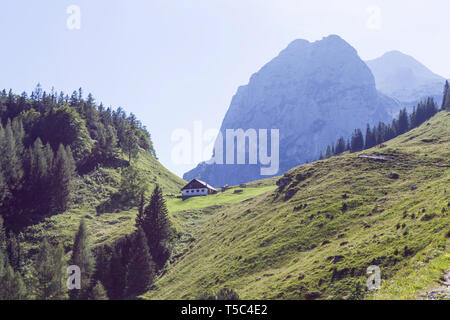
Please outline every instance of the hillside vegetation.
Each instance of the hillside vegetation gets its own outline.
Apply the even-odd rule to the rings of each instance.
[[[450,239],[450,111],[441,111],[426,123],[382,145],[362,152],[342,155],[300,166],[291,170],[278,180],[278,187],[238,203],[215,207],[204,207],[192,212],[182,212],[176,218],[190,240],[180,237],[179,243],[189,241],[171,263],[165,272],[157,278],[152,289],[141,297],[148,299],[193,299],[225,287],[235,290],[242,299],[359,299],[363,298],[390,299],[416,298],[434,286],[445,270],[450,269],[449,245]],[[372,264],[381,268],[382,286],[376,293],[365,292],[366,270]]]

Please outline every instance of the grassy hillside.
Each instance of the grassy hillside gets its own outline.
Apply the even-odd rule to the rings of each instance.
[[[48,236],[54,242],[62,242],[67,251],[71,246],[81,218],[85,218],[94,246],[106,243],[112,243],[116,240],[134,231],[135,217],[137,213],[137,208],[118,208],[109,212],[98,214],[96,208],[101,203],[108,200],[114,194],[118,192],[121,176],[120,172],[121,167],[113,168],[100,167],[88,174],[78,177],[77,181],[73,208],[61,214],[46,217],[39,223],[29,226],[23,233],[25,237],[24,247],[26,251],[35,249],[44,235]],[[133,161],[133,165],[137,167],[148,182],[151,191],[157,182],[162,188],[164,193],[177,193],[186,182],[173,174],[165,168],[149,153],[141,150],[137,159]]]
[[[365,283],[367,266],[379,265],[383,280],[381,290],[367,297],[379,299],[414,298],[433,286],[445,270],[450,268],[450,159],[450,113],[441,112],[427,123],[387,143],[384,147],[365,150],[364,155],[380,154],[384,161],[361,158],[359,154],[348,154],[294,168],[283,176],[284,187],[263,188],[244,201],[238,202],[222,200],[228,205],[213,206],[213,199],[192,199],[191,204],[195,209],[172,214],[181,232],[177,253],[167,271],[157,279],[153,289],[142,297],[148,299],[168,299],[195,298],[208,291],[214,291],[226,286],[234,289],[243,299],[334,299],[349,298],[359,282]],[[169,200],[169,207],[179,211],[184,204]]]

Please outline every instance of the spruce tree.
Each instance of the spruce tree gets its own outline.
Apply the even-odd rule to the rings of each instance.
[[[89,242],[87,228],[84,219],[82,219],[75,237],[72,251],[72,255],[70,261],[70,265],[75,265],[79,267],[81,271],[81,290],[75,289],[69,292],[71,299],[80,299],[84,300],[87,299],[91,288],[91,277],[94,270],[94,261]]]
[[[122,258],[122,248],[120,243],[115,245],[112,256],[111,261],[111,266],[109,272],[109,277],[108,281],[104,284],[107,291],[108,295],[111,300],[119,300],[123,299],[125,295],[126,285],[126,265]]]
[[[407,132],[409,129],[409,121],[408,114],[406,108],[405,108],[400,111],[398,121],[398,135],[400,135]]]
[[[445,105],[444,103],[443,109],[446,110],[450,111],[450,89],[448,89],[447,92],[445,100]]]
[[[127,285],[126,294],[127,298],[135,298],[136,296],[145,292],[152,281],[155,271],[155,265],[150,254],[145,234],[141,227],[139,228],[132,239],[132,256],[127,267]]]
[[[27,298],[27,293],[25,285],[21,276],[19,272],[15,272],[11,266],[7,265],[3,274],[3,277],[0,273],[0,284],[1,282],[0,290],[0,300],[23,300]]]
[[[374,132],[371,129],[369,124],[367,124],[366,132],[366,136],[364,149],[368,149],[374,147],[376,144],[376,140]]]
[[[326,151],[325,156],[326,158],[330,158],[334,155],[332,149],[331,145],[328,145]]]
[[[57,212],[62,212],[68,209],[70,201],[72,186],[72,178],[74,174],[72,165],[72,161],[66,150],[62,144],[60,144],[57,153],[54,163],[52,178],[53,190],[53,209]]]
[[[356,129],[353,134],[351,140],[351,152],[355,152],[362,151],[364,147],[364,138],[361,129]]]
[[[22,147],[18,143],[15,138],[13,133],[11,121],[8,120],[7,124],[2,133],[2,137],[0,137],[0,167],[7,186],[8,186],[10,190],[18,190],[21,186],[21,180],[23,176],[23,170],[20,151]]]
[[[448,98],[450,98],[449,93],[449,84],[447,79],[444,88],[443,96],[442,107],[441,105],[442,110],[446,109]]]
[[[104,246],[101,246],[96,249],[95,260],[95,271],[92,278],[93,283],[98,282],[105,284],[109,281],[109,271],[111,267],[111,255],[108,247]]]
[[[345,152],[346,147],[344,138],[342,137],[340,137],[337,142],[336,145],[335,150],[335,154],[337,154],[338,155],[343,153],[344,152]]]
[[[162,268],[170,255],[169,244],[172,231],[170,220],[169,221],[167,208],[163,196],[162,191],[158,184],[157,184],[152,194],[149,205],[145,208],[144,215],[144,221],[138,225],[143,229],[148,240],[148,244],[151,255],[156,264],[158,270]]]
[[[57,247],[56,249],[51,246],[46,238],[44,238],[41,243],[38,255],[36,261],[36,297],[40,300],[58,300],[64,298],[65,294],[64,283],[65,272],[64,267],[65,264],[64,259],[64,251],[61,246]]]

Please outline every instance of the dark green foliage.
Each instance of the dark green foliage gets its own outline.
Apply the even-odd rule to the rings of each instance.
[[[64,250],[60,245],[56,248],[51,246],[45,237],[41,243],[39,252],[36,261],[36,271],[34,287],[36,291],[35,294],[37,299],[42,300],[57,300],[65,298],[66,293],[65,284],[65,271]]]
[[[72,179],[74,175],[74,160],[71,153],[70,148],[66,148],[60,143],[58,150],[54,163],[52,170],[52,176],[51,183],[53,194],[53,201],[52,206],[56,212],[62,212],[67,210],[70,201],[72,185]]]
[[[351,152],[356,152],[360,151],[364,149],[364,138],[361,130],[360,129],[356,129],[353,134],[351,140]]]
[[[376,142],[376,137],[374,132],[371,129],[369,124],[368,123],[366,130],[365,148],[366,149],[370,148],[375,146],[377,141]]]
[[[126,296],[130,298],[136,297],[138,295],[145,292],[152,281],[155,273],[155,265],[149,252],[149,249],[147,243],[147,239],[143,230],[140,227],[131,240],[132,255],[127,267],[127,281]]]
[[[158,270],[162,268],[170,255],[170,250],[169,248],[172,231],[171,223],[168,217],[168,213],[161,189],[157,184],[151,196],[149,205],[145,208],[144,215],[144,220],[138,224],[144,231],[147,237],[151,255],[156,264]]]
[[[443,98],[441,109],[443,110],[447,109],[450,110],[450,93],[448,80],[447,80],[444,87]]]
[[[400,111],[398,119],[398,135],[400,135],[408,131],[409,127],[409,120],[407,111],[405,108],[401,110]]]
[[[124,299],[126,287],[126,263],[123,258],[122,253],[122,244],[119,242],[115,247],[112,255],[110,268],[109,273],[109,279],[104,285],[108,293],[109,298],[113,300],[117,300]]]
[[[392,139],[399,135],[417,127],[435,115],[439,111],[432,97],[420,102],[414,109],[411,115],[408,115],[406,109],[402,109],[399,114],[398,119],[393,119],[392,124],[386,124],[382,122],[372,128],[368,124],[366,128],[365,140],[360,129],[356,129],[351,137],[351,141],[343,148],[345,141],[343,137],[338,139],[335,150],[330,144],[327,148],[325,157],[328,158],[336,154],[336,155],[348,150],[352,152],[356,152],[371,148],[384,142]],[[446,89],[448,92],[450,95],[450,90]]]
[[[340,137],[337,142],[336,145],[335,150],[335,154],[338,155],[346,151],[346,145],[345,141],[343,137]]]
[[[2,268],[0,265],[0,283],[1,283],[0,290],[0,300],[22,300],[27,298],[27,293],[25,285],[19,272],[14,272],[13,268],[9,265],[7,265]],[[2,258],[0,255],[0,264],[2,263]]]
[[[84,220],[81,220],[77,234],[75,236],[72,252],[72,255],[70,261],[70,265],[75,265],[79,267],[81,271],[81,290],[75,289],[70,291],[70,295],[71,299],[87,299],[89,295],[91,287],[91,277],[94,271],[95,264],[94,259],[89,243],[87,228]]]
[[[11,228],[18,230],[25,225],[38,219],[43,215],[59,213],[68,209],[71,203],[72,193],[72,181],[76,173],[82,174],[94,169],[100,165],[115,165],[121,148],[130,160],[136,157],[139,149],[143,149],[155,156],[149,133],[133,114],[128,115],[120,108],[114,111],[110,108],[106,109],[101,104],[97,105],[91,94],[84,100],[81,88],[70,96],[53,91],[49,94],[38,85],[29,98],[25,92],[19,96],[4,90],[0,93],[0,163],[0,214]]]

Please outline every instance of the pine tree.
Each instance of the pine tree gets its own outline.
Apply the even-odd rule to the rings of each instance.
[[[447,92],[445,100],[445,105],[444,103],[443,109],[450,111],[450,89],[448,89]]]
[[[335,153],[336,154],[338,155],[343,153],[344,151],[345,153],[346,146],[345,141],[343,137],[340,137],[337,142],[336,144]]]
[[[56,212],[62,212],[68,209],[70,201],[72,185],[72,178],[74,175],[73,161],[68,154],[65,148],[60,143],[58,150],[54,163],[52,178],[53,190],[53,207]]]
[[[1,282],[0,291],[0,300],[22,300],[26,299],[27,295],[26,288],[22,278],[19,272],[15,272],[11,266],[7,265],[4,273],[2,277],[0,273],[0,284]]]
[[[105,246],[101,246],[96,249],[95,260],[95,271],[93,275],[92,280],[94,283],[99,282],[105,285],[109,280],[109,274],[111,266],[111,254],[109,248]]]
[[[449,91],[449,84],[447,79],[444,88],[443,96],[442,107],[441,105],[442,110],[445,110],[447,105],[448,99],[450,98]]]
[[[113,254],[111,260],[111,264],[108,281],[104,284],[107,291],[108,295],[111,300],[118,300],[123,299],[125,295],[126,283],[126,265],[122,258],[122,248],[120,242],[114,246]]]
[[[170,255],[169,244],[172,231],[170,221],[168,217],[168,213],[161,189],[158,184],[156,185],[151,197],[149,205],[145,208],[144,215],[144,222],[139,225],[144,231],[147,238],[151,256],[155,262],[158,270],[162,268]]]
[[[0,168],[3,174],[6,184],[10,190],[15,190],[21,188],[21,180],[23,176],[23,170],[20,151],[23,147],[19,145],[15,137],[12,129],[12,125],[10,120],[8,120],[7,124],[2,133],[2,137],[0,137]]]
[[[408,114],[406,108],[405,108],[400,111],[398,121],[398,135],[400,135],[407,132],[409,129],[409,121]]]
[[[127,267],[127,283],[126,296],[129,298],[134,298],[138,295],[143,293],[147,290],[150,283],[152,282],[155,271],[155,265],[152,260],[147,243],[147,239],[143,230],[139,227],[132,240],[132,256]]]
[[[328,145],[326,151],[325,156],[326,158],[330,158],[334,155],[332,149],[331,145]]]
[[[39,252],[36,261],[36,297],[40,300],[58,300],[64,298],[65,295],[64,284],[63,280],[65,275],[64,268],[65,263],[64,260],[64,249],[60,246],[53,248],[45,237],[41,243]]]
[[[82,299],[84,300],[88,298],[91,287],[91,277],[94,270],[94,261],[92,253],[89,244],[88,234],[86,226],[84,219],[82,219],[79,226],[78,231],[75,236],[72,252],[72,256],[70,260],[70,265],[75,265],[79,267],[81,271],[81,290],[75,289],[70,291],[70,295],[71,299]]]
[[[362,151],[364,147],[364,140],[363,135],[361,129],[356,129],[353,134],[351,140],[351,152],[355,152]]]
[[[375,136],[372,130],[371,129],[369,124],[367,124],[366,132],[366,136],[364,149],[368,149],[373,147],[376,145],[376,141]]]

